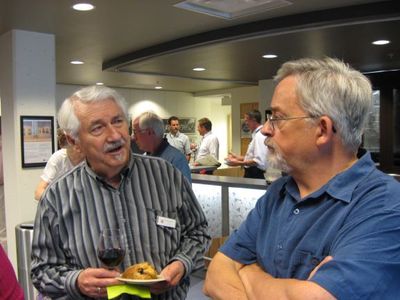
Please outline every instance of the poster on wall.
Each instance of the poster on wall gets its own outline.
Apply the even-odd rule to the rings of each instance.
[[[251,138],[251,131],[247,125],[245,121],[245,119],[241,119],[241,121],[240,125],[241,123],[240,127],[241,125],[240,136],[242,138]]]
[[[54,151],[54,135],[53,131],[54,125],[54,118],[51,116],[20,116],[21,138],[21,143],[22,165],[23,168],[38,167],[45,166],[48,160]]]

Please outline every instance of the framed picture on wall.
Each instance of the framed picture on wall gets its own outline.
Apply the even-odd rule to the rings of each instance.
[[[180,128],[180,132],[184,133],[185,134],[195,134],[196,132],[196,118],[192,117],[188,117],[182,118],[178,117],[179,119]],[[165,133],[167,133],[169,132],[168,123],[168,119],[162,119],[165,127]]]
[[[187,117],[189,118],[180,118],[180,131],[185,134],[195,134],[196,132],[196,118],[192,117]]]
[[[245,121],[245,119],[241,119],[240,125],[241,127],[240,134],[241,138],[251,138],[251,133],[252,135],[251,131],[247,125]]]
[[[54,118],[51,116],[20,116],[21,144],[22,164],[22,168],[39,167],[45,166],[48,160],[53,153],[55,148],[54,138]]]

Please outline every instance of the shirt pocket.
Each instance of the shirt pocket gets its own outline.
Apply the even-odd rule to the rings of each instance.
[[[309,251],[303,250],[296,250],[293,255],[289,265],[288,272],[290,278],[302,279],[303,280],[307,279],[312,271],[327,255],[322,255],[313,253]]]
[[[151,208],[147,208],[148,219],[157,231],[157,235],[166,238],[168,237],[174,240],[178,240],[178,234],[180,231],[180,225],[178,217],[178,213],[175,211],[164,211]]]

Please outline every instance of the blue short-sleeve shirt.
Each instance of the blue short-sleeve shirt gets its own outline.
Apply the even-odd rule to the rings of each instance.
[[[321,267],[311,280],[317,283],[339,299],[400,299],[400,289],[398,285],[400,278],[400,184],[391,177],[377,170],[368,152],[358,160],[352,167],[337,175],[317,191],[301,199],[297,186],[291,177],[283,177],[272,184],[240,227],[232,235],[220,250],[229,257],[244,264],[258,263],[264,270],[276,278],[286,278],[307,279],[312,270],[327,256],[331,255],[334,259]]]

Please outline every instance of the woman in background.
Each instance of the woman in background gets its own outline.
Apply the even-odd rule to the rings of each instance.
[[[58,138],[58,147],[62,149],[55,152],[49,159],[41,176],[41,180],[38,185],[35,191],[35,199],[40,200],[41,196],[49,184],[55,179],[60,176],[64,174],[82,161],[83,161],[84,157],[80,152],[76,150],[74,146],[69,144],[67,140],[64,132],[59,128],[57,132]]]

